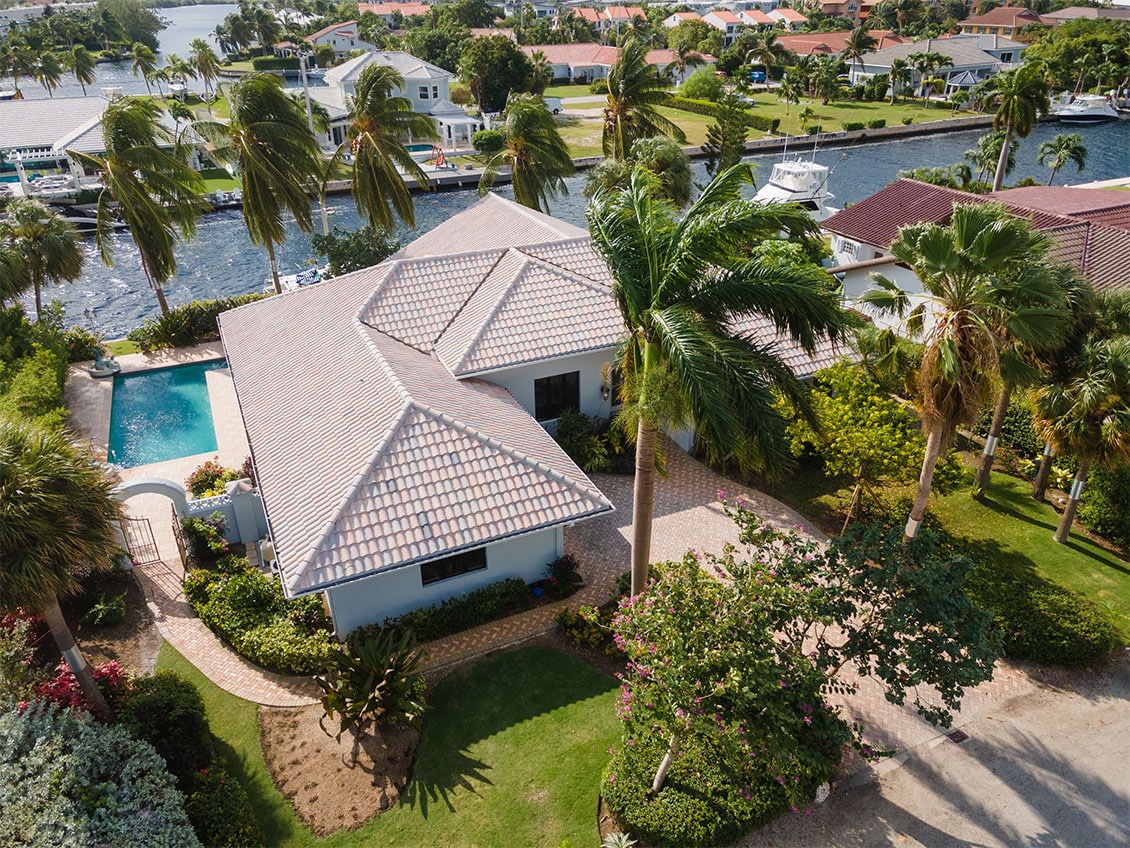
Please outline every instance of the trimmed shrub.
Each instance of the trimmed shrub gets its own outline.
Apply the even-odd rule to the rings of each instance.
[[[119,722],[137,738],[147,742],[162,756],[181,789],[186,792],[192,787],[195,774],[210,765],[214,756],[212,740],[203,700],[194,685],[170,671],[158,671],[152,675],[134,680],[134,692],[118,712]]]
[[[331,646],[328,633],[307,634],[288,620],[279,620],[239,633],[233,633],[230,640],[239,652],[261,666],[294,674],[311,674],[321,669],[329,655]]]
[[[474,98],[468,86],[454,85],[450,87],[449,98],[453,104],[461,106],[468,106],[474,103]]]
[[[477,152],[488,155],[500,152],[505,144],[505,136],[501,131],[495,130],[480,130],[472,134],[472,144]]]
[[[718,118],[722,109],[719,104],[707,101],[672,95],[668,99],[667,105],[673,108],[697,114]],[[753,114],[748,111],[743,111],[742,115],[749,128],[775,134],[780,124],[780,118],[767,118],[763,116]]]
[[[227,773],[222,760],[216,759],[209,767],[198,772],[194,778],[192,791],[185,800],[185,811],[200,841],[208,848],[260,848],[266,842],[246,792],[241,784]]]
[[[299,70],[299,57],[258,56],[252,59],[252,66],[255,71]]]
[[[907,126],[911,125],[913,123],[913,119],[910,117],[905,117],[901,119],[902,125]]]
[[[821,125],[808,126],[806,130],[807,135],[816,135],[824,131]]]
[[[865,129],[865,123],[861,121],[843,121],[842,126],[843,130],[847,132],[858,131]]]
[[[0,714],[0,789],[0,845],[16,845],[135,848],[200,848],[201,844],[194,833],[182,805],[183,801],[164,762],[150,744],[134,739],[123,727],[106,725],[45,705],[34,705],[25,711]]]
[[[1128,504],[1130,489],[1130,464],[1124,464],[1112,470],[1096,468],[1089,472],[1086,486],[1078,514],[1079,520],[1090,529],[1121,548],[1125,552],[1130,552],[1130,510]]]
[[[868,129],[878,129],[886,127],[886,120],[881,118],[873,118],[868,120],[866,125]]]
[[[255,292],[250,294],[193,302],[171,309],[168,314],[146,320],[143,325],[129,332],[126,338],[137,343],[144,352],[160,349],[194,345],[204,341],[219,339],[217,319],[220,313],[264,298],[268,294]]]
[[[608,85],[607,80],[603,78],[599,78],[592,81],[589,85],[589,92],[594,95],[604,95],[608,94]],[[584,78],[578,78],[577,82],[582,83],[584,82]]]
[[[684,98],[706,101],[717,103],[725,93],[724,83],[714,72],[713,68],[706,65],[695,70],[682,84],[679,88],[680,95]]]

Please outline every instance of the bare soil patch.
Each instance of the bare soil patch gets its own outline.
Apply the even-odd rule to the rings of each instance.
[[[60,599],[60,606],[76,640],[91,664],[95,665],[114,660],[133,674],[150,674],[154,671],[161,642],[161,637],[147,606],[142,588],[132,572],[116,571],[111,573],[94,575],[83,581],[84,591],[80,594]],[[122,623],[112,627],[98,626],[86,619],[88,613],[104,596],[108,601],[125,593],[126,616]]]
[[[267,766],[279,791],[290,803],[307,827],[322,838],[344,828],[353,828],[394,807],[411,776],[420,735],[416,728],[388,728],[362,738],[355,763],[353,759],[354,738],[348,734],[343,735],[340,743],[320,729],[319,720],[324,713],[320,704],[294,709],[260,707],[259,714],[262,747]]]

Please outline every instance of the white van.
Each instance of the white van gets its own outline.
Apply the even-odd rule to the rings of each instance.
[[[555,115],[560,113],[562,109],[562,100],[558,97],[543,97],[546,107]]]

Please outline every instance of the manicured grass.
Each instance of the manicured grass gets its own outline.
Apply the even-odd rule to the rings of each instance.
[[[425,845],[449,848],[495,845],[558,846],[566,837],[578,846],[595,844],[599,778],[619,731],[614,702],[617,683],[579,660],[546,648],[533,647],[495,656],[455,672],[435,687],[413,779],[399,806],[364,826],[320,840],[305,828],[272,783],[261,753],[255,705],[232,696],[212,684],[168,644],[164,644],[157,667],[171,669],[195,683],[204,698],[212,728],[233,773],[246,788],[270,846],[370,846],[414,848]]]
[[[235,179],[223,168],[213,168],[200,171],[205,183],[205,191],[209,193],[218,190],[230,191],[240,186],[240,182]]]
[[[1090,541],[1076,526],[1067,545],[1055,544],[1053,537],[1060,516],[1049,503],[1032,500],[1028,482],[995,472],[989,490],[977,501],[966,487],[942,496],[932,494],[929,509],[951,534],[974,542],[1004,567],[1033,572],[1048,580],[1075,591],[1111,610],[1124,638],[1130,637],[1130,563]],[[827,528],[833,525],[838,529],[851,492],[850,480],[825,478],[819,471],[806,467],[783,483],[773,493]],[[912,487],[887,490],[885,499],[892,503],[899,494],[913,495]],[[897,524],[906,516],[890,516]]]
[[[949,119],[954,117],[948,107],[940,106],[934,101],[929,109],[923,107],[921,100],[900,101],[893,106],[888,101],[868,102],[840,101],[822,105],[819,100],[802,100],[799,104],[793,103],[787,105],[773,92],[759,93],[754,96],[755,106],[751,107],[754,114],[770,118],[777,117],[781,119],[778,133],[803,134],[799,114],[808,107],[816,114],[806,122],[806,126],[821,125],[825,132],[837,132],[842,130],[842,123],[846,121],[865,122],[874,119],[884,119],[887,126],[899,126],[907,116],[916,124]],[[970,116],[969,112],[959,112],[957,117]],[[750,138],[759,137],[752,132]]]
[[[558,129],[569,150],[571,156],[575,158],[581,157],[602,155],[601,139],[603,121],[598,117],[590,117],[582,118],[558,116],[557,121]]]
[[[136,342],[126,339],[106,342],[105,345],[109,350],[112,355],[117,356],[141,352],[141,348]]]
[[[588,85],[576,84],[561,84],[547,87],[543,96],[550,97],[570,98],[591,96],[592,94]]]

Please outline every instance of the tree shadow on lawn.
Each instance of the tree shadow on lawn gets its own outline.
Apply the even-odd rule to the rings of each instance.
[[[455,791],[461,788],[476,794],[479,785],[493,786],[487,774],[493,766],[468,754],[472,745],[528,721],[574,703],[607,694],[619,687],[617,682],[578,659],[545,647],[528,647],[486,658],[456,671],[440,682],[431,698],[413,780],[401,795],[401,803],[410,807],[419,806],[422,815],[427,819],[430,803],[441,802],[453,812]],[[522,751],[512,751],[514,758],[522,757]]]

